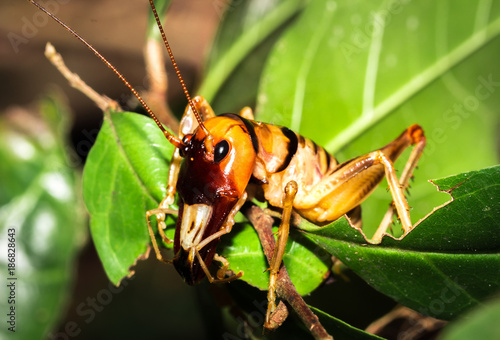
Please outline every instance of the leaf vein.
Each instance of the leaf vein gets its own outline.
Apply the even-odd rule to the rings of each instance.
[[[473,34],[467,39],[447,54],[436,60],[429,66],[402,86],[391,95],[381,102],[374,109],[373,116],[369,117],[361,115],[354,122],[328,142],[325,148],[330,152],[334,153],[356,138],[371,126],[387,116],[411,97],[422,90],[459,63],[474,53],[494,38],[500,35],[500,16],[479,31]]]
[[[385,21],[383,16],[378,12],[373,15],[372,23],[374,28],[373,30],[371,42],[368,55],[363,92],[363,106],[361,115],[371,119],[373,115],[374,101],[376,89],[376,85],[380,55],[382,48],[383,35],[385,30]]]

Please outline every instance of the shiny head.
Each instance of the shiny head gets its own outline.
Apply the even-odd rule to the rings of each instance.
[[[207,152],[205,144],[206,135],[199,127],[191,134],[185,136],[183,140],[184,146],[180,151],[184,158],[180,168],[177,186],[177,191],[181,199],[174,246],[174,264],[176,268],[186,281],[191,284],[196,283],[204,277],[204,273],[195,255],[195,247],[207,266],[211,263],[218,241],[218,237],[207,243],[210,237],[224,228],[224,224],[238,202],[243,196],[252,174],[256,157],[256,152],[252,138],[253,128],[250,122],[236,115],[224,115],[206,120],[205,125],[213,137],[213,158],[207,157]]]

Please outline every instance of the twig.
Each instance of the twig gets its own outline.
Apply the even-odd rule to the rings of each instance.
[[[406,321],[398,331],[398,339],[415,339],[420,337],[426,333],[430,333],[440,329],[446,325],[446,321],[441,320],[426,316],[408,308],[402,305],[398,306],[388,313],[372,323],[366,328],[366,332],[379,335],[383,334],[383,331],[388,328],[390,324],[398,320],[402,320]]]
[[[167,97],[168,81],[164,63],[163,53],[164,45],[151,36],[147,41],[143,53],[144,55],[149,84],[149,88],[143,95],[147,100],[149,105],[160,120],[169,128],[174,131],[178,131],[179,126],[179,122],[173,114],[167,104]]]
[[[284,300],[290,305],[313,335],[315,339],[333,339],[319,322],[318,318],[311,310],[297,291],[290,278],[285,267],[282,264],[278,277],[276,288],[276,292],[278,297]],[[270,263],[276,242],[274,238],[272,230],[273,220],[270,216],[264,213],[262,209],[253,205],[245,209],[244,213],[253,225],[258,234],[265,254]],[[273,328],[277,327],[285,320],[288,313],[282,310],[287,307],[281,301],[272,317]]]
[[[104,111],[109,110],[118,111],[122,111],[120,105],[115,101],[104,95],[99,94],[84,82],[77,74],[70,71],[65,64],[63,59],[61,55],[56,51],[54,47],[51,43],[46,43],[45,56],[58,70],[68,81],[72,87],[80,91],[95,103],[100,109]]]

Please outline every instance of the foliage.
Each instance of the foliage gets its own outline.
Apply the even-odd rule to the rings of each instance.
[[[57,323],[66,306],[75,271],[76,256],[86,239],[84,228],[84,210],[79,183],[80,177],[75,156],[71,152],[67,142],[68,117],[67,108],[60,100],[60,96],[54,93],[39,102],[40,118],[22,110],[14,110],[0,119],[0,229],[1,233],[0,239],[5,256],[1,257],[4,285],[14,285],[12,296],[10,288],[2,289],[1,306],[3,313],[14,311],[16,324],[4,324],[0,330],[1,338],[9,338],[13,334],[25,339],[34,339],[43,338]],[[8,267],[7,256],[7,244],[10,249],[15,249],[15,268]],[[15,334],[7,329],[14,326]],[[12,229],[13,241],[9,240]]]

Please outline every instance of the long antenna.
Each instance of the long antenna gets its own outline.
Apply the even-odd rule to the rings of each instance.
[[[117,69],[103,56],[90,44],[71,28],[63,22],[57,17],[42,6],[33,0],[27,0],[30,2],[62,26],[85,45],[111,69],[122,81],[130,90],[135,96],[153,120],[163,133],[169,142],[175,146],[176,148],[180,148],[184,145],[182,141],[176,136],[167,131],[160,122],[156,116],[149,107],[144,100],[135,89]]]
[[[162,37],[164,43],[171,61],[184,93],[195,116],[200,127],[201,127],[207,138],[206,139],[205,145],[209,154],[213,154],[213,136],[209,132],[204,125],[199,113],[194,104],[188,91],[179,69],[176,62],[162,25],[160,20],[153,0],[149,0],[150,5]]]

